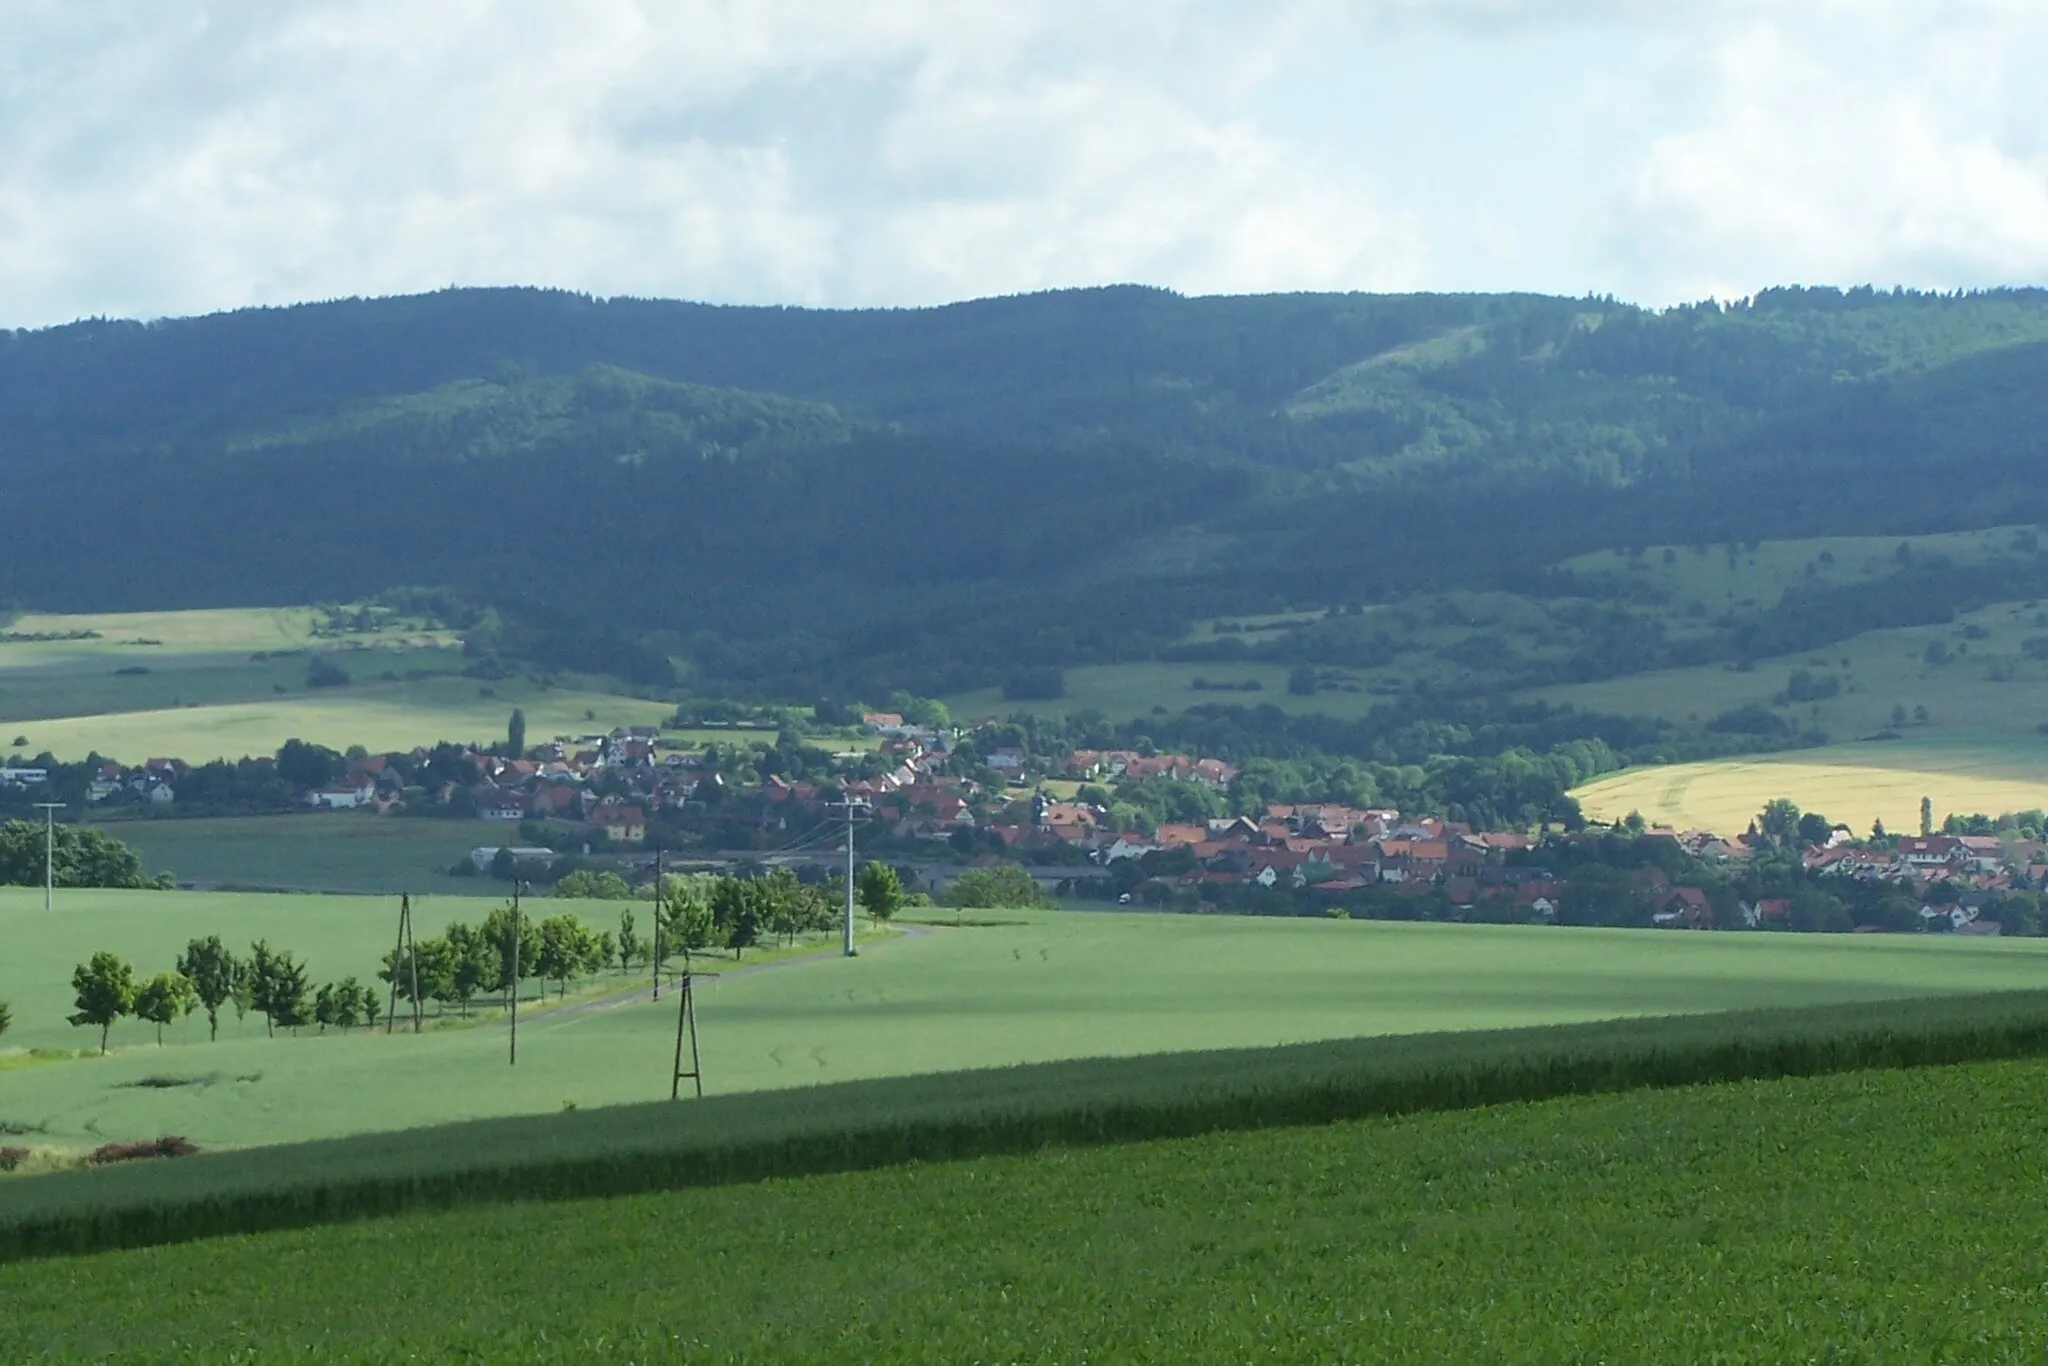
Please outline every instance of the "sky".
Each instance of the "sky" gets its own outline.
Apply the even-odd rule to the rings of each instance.
[[[0,326],[41,326],[94,315],[150,317],[460,285],[539,284],[589,292],[819,306],[914,305],[1075,285],[1138,281],[1194,294],[1295,290],[1527,290],[1667,304],[1791,283],[1965,288],[2048,280],[2048,0],[859,0],[179,0],[0,0]]]

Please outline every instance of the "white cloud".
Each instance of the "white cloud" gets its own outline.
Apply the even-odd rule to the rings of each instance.
[[[872,0],[856,6],[793,0],[221,0],[10,0],[0,17],[0,323],[31,324],[100,312],[146,316],[324,296],[510,282],[736,301],[910,303],[1060,285],[1135,279],[1190,291],[1503,286],[1600,289],[1661,301],[1797,278],[1975,284],[2040,277],[2048,265],[2041,58],[2048,55],[2048,19],[2033,0],[1937,6],[1930,0],[1732,0],[1679,7],[1642,0],[1300,0],[1255,8],[1216,0]]]
[[[2048,13],[1997,5],[1932,21],[1916,6],[1901,6],[1857,27],[1772,19],[1751,21],[1720,37],[1711,50],[1714,94],[1699,122],[1656,139],[1624,185],[1611,241],[1623,270],[1662,298],[1741,295],[1773,282],[1902,284],[1962,287],[2048,278],[2048,157],[2044,157],[2044,100],[2033,76],[2048,45]]]
[[[43,6],[0,22],[11,51],[33,55],[40,89],[0,100],[0,130],[21,130],[0,166],[0,294],[21,323],[91,312],[157,313],[464,282],[540,282],[611,292],[802,302],[909,301],[1104,279],[1144,279],[1190,288],[1389,283],[1413,277],[1413,238],[1341,174],[1296,164],[1285,144],[1200,101],[1272,59],[1285,18],[1225,22],[1215,7],[891,4],[838,7],[790,3],[398,3],[322,0],[277,9],[246,2],[187,7]]]

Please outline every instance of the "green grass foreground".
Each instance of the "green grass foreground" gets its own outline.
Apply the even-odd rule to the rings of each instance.
[[[0,1183],[0,1259],[82,1252],[339,1221],[434,1207],[633,1193],[938,1160],[1438,1110],[1637,1088],[2017,1057],[2048,1051],[2048,993],[2038,992],[1500,1031],[1351,1040],[1279,1048],[1059,1063],[491,1121],[220,1154]]]
[[[1052,911],[1000,913],[1003,924],[898,936],[859,955],[707,980],[698,1001],[708,1090],[729,1093],[1097,1057],[1263,1047],[1331,1040],[2032,989],[2048,984],[2048,940],[1943,936],[1753,935]],[[0,1073],[0,1125],[23,1144],[82,1149],[176,1132],[213,1151],[523,1114],[554,1115],[570,1100],[582,1111],[665,1098],[675,1030],[672,1003],[639,1001],[610,1010],[523,1015],[518,1067],[507,1068],[504,1034],[493,1028],[267,1038],[261,1018],[225,1019],[215,1045],[200,1014],[171,1025],[158,1049],[152,1025],[127,1020],[113,1030],[114,1056]],[[39,889],[0,889],[0,999],[12,1002],[15,1021],[0,1050],[97,1048],[97,1031],[69,1026],[71,968],[99,948],[116,948],[146,973],[168,967],[189,937],[215,932],[242,951],[257,936],[301,954],[319,981],[351,974],[369,982],[394,933],[396,898],[61,891],[55,915],[44,916]],[[422,934],[481,913],[472,899],[414,899]],[[541,900],[537,912],[576,908],[601,926],[617,923],[614,905]]]
[[[0,1267],[0,1355],[12,1360],[973,1361],[1738,1362],[1840,1361],[2038,1363],[2048,1298],[2041,1271],[2048,1175],[2027,1139],[2048,1124],[2048,1065],[2005,1063],[1710,1086],[969,1161],[599,1201],[519,1205]]]

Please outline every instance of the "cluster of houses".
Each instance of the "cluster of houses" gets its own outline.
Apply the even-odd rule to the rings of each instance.
[[[1480,831],[1439,816],[1331,803],[1273,804],[1257,814],[1138,830],[1118,823],[1103,804],[1054,797],[1035,784],[1056,773],[1083,785],[1172,778],[1225,791],[1238,776],[1232,764],[1211,757],[1112,750],[1077,750],[1059,766],[1006,747],[980,751],[977,764],[956,763],[958,735],[880,711],[863,717],[880,755],[857,779],[737,781],[702,751],[666,746],[655,727],[630,727],[542,744],[517,757],[459,748],[453,767],[471,782],[451,780],[448,752],[358,756],[335,782],[298,794],[308,809],[385,811],[421,802],[491,821],[538,822],[614,849],[643,845],[656,815],[676,822],[713,807],[772,838],[825,817],[848,801],[862,804],[899,843],[946,842],[983,861],[1003,857],[1028,864],[1091,865],[1129,886],[1214,899],[1230,889],[1287,889],[1334,896],[1362,892],[1440,896],[1461,909],[1503,902],[1521,920],[1556,913],[1562,882],[1534,856],[1528,834]],[[1840,827],[1801,853],[1805,870],[1819,876],[1898,884],[1961,932],[1994,933],[1998,925],[1977,920],[1976,906],[2013,889],[2048,885],[2048,847],[2014,835],[1917,835],[1862,843]],[[181,760],[157,758],[135,767],[104,763],[91,781],[87,798],[172,807],[188,770]],[[1650,867],[1631,872],[1632,885],[1660,925],[1703,928],[1715,922],[1706,892]],[[1769,842],[1754,830],[1735,836],[1652,827],[1639,837],[1669,841],[1705,864],[1738,864],[1757,856]],[[1790,901],[1769,898],[1739,904],[1741,918],[1754,927],[1785,921]],[[0,783],[28,788],[48,779],[39,768],[0,768]],[[515,857],[545,859],[548,849],[513,847]],[[480,869],[500,846],[475,851]]]
[[[1339,804],[1272,804],[1261,817],[1241,816],[1198,824],[1161,824],[1150,836],[1124,832],[1103,850],[1104,862],[1184,850],[1186,867],[1176,880],[1185,889],[1213,886],[1313,887],[1331,893],[1390,887],[1414,891],[1444,887],[1458,904],[1471,904],[1483,897],[1514,897],[1522,904],[1548,909],[1557,888],[1546,872],[1501,867],[1501,854],[1530,847],[1529,836],[1481,831],[1434,816],[1406,816],[1394,809],[1361,809]]]

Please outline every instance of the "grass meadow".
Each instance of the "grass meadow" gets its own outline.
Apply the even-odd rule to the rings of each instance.
[[[501,740],[512,708],[525,710],[529,734],[536,742],[557,734],[577,734],[631,724],[656,724],[673,711],[673,705],[587,691],[545,688],[521,679],[482,683],[456,675],[411,681],[370,683],[256,701],[44,719],[0,720],[0,734],[25,738],[28,744],[12,747],[31,754],[47,750],[62,759],[78,759],[93,751],[133,764],[163,754],[195,762],[273,753],[286,739],[297,738],[341,749],[360,744],[375,752],[438,742]]]
[[[2048,722],[2048,661],[2026,657],[2022,642],[2048,634],[2040,605],[2001,603],[1958,616],[1952,623],[1868,632],[1820,649],[1758,661],[1752,671],[1714,664],[1536,690],[1526,696],[1611,714],[1659,716],[1675,722],[1702,722],[1744,705],[1769,705],[1786,690],[1792,672],[1803,669],[1818,680],[1835,679],[1842,690],[1834,697],[1789,706],[1781,714],[1807,728],[1818,728],[1843,741],[1892,728],[1894,708],[1902,708],[1909,717],[1900,734],[1937,739],[1991,735],[2023,741],[2039,740],[2039,726]],[[1926,651],[1937,641],[1951,652],[1947,663],[1929,663]],[[1911,720],[1917,708],[1926,708],[1927,722]]]
[[[1908,536],[1831,537],[1765,541],[1731,550],[1724,544],[1697,546],[1648,546],[1636,557],[1617,550],[1594,552],[1565,561],[1562,567],[1582,577],[1622,579],[1644,583],[1667,594],[1680,613],[1692,602],[1700,602],[1709,614],[1774,605],[1788,588],[1811,583],[1834,586],[1874,581],[1897,571],[1895,555],[1902,542],[1920,559],[1943,557],[1959,565],[1982,564],[2009,552],[2015,537],[2030,528],[2013,525],[1972,531]]]
[[[517,828],[499,821],[382,817],[366,812],[311,813],[234,817],[135,819],[107,823],[106,830],[138,851],[149,873],[170,872],[182,883],[245,888],[324,892],[421,894],[502,897],[506,885],[488,879],[451,877],[446,870],[473,847],[516,841]]]
[[[954,694],[943,699],[955,720],[964,721],[983,716],[1006,716],[1019,711],[1059,717],[1094,710],[1119,721],[1149,715],[1156,707],[1175,713],[1203,703],[1251,706],[1271,704],[1294,713],[1321,713],[1346,717],[1363,716],[1379,698],[1368,692],[1330,691],[1307,697],[1290,695],[1286,688],[1288,665],[1255,662],[1146,663],[1076,666],[1064,671],[1066,690],[1061,700],[1021,703],[1005,700],[1000,688],[986,688]],[[1192,685],[1197,677],[1219,683],[1239,683],[1256,678],[1262,685],[1259,691],[1196,691]]]
[[[2048,1173],[2021,1137],[2048,1124],[2048,1065],[2027,1061],[1721,1084],[824,1175],[597,1200],[527,1203],[0,1266],[0,1355],[87,1361],[301,1359],[663,1360],[1227,1360],[1584,1362],[1821,1361],[2039,1362],[2048,1291],[2040,1274]]]
[[[699,1005],[707,1091],[718,1094],[1086,1057],[1143,1054],[2025,988],[2048,983],[2048,941],[1966,941],[1917,937],[1760,936],[1138,915],[1102,912],[1038,912],[998,925],[937,930],[875,944],[855,959],[818,961],[705,981]],[[114,1056],[0,1069],[0,1124],[54,1148],[177,1132],[207,1147],[276,1143],[466,1119],[622,1104],[666,1095],[675,1017],[667,1000],[594,1011],[523,1015],[518,1068],[506,1067],[504,1032],[494,1024],[432,1029],[422,1036],[265,1037],[261,1019],[224,1020],[221,1042],[209,1044],[201,1015],[172,1026],[159,1050],[152,1028],[129,1020],[116,1028]],[[81,1049],[97,1040],[67,1024],[70,968],[100,948],[115,948],[144,973],[166,968],[188,938],[215,932],[240,949],[259,935],[307,960],[316,980],[371,976],[395,929],[393,898],[70,892],[47,920],[35,891],[0,891],[0,997],[14,1004],[9,1049]],[[420,934],[481,911],[473,901],[415,900]],[[573,906],[602,928],[616,923],[617,905],[538,901],[542,913]]]
[[[455,634],[416,623],[335,637],[315,636],[319,614],[312,608],[253,608],[79,616],[24,615],[5,628],[14,636],[96,630],[94,640],[0,641],[0,741],[6,750],[76,759],[94,751],[132,764],[154,756],[176,756],[194,762],[272,753],[289,737],[344,749],[357,743],[375,750],[501,738],[511,708],[523,707],[534,739],[659,721],[674,709],[667,704],[611,695],[587,683],[545,688],[525,678],[483,682],[458,676],[464,663]],[[311,689],[306,682],[309,659],[315,654],[332,659],[352,677],[348,685]]]
[[[260,701],[305,692],[309,654],[330,656],[357,678],[458,672],[463,665],[458,637],[417,623],[396,623],[384,630],[329,638],[314,635],[319,616],[312,608],[255,608],[86,615],[25,615],[5,627],[16,636],[94,631],[98,637],[80,640],[0,640],[0,712],[15,729],[0,737],[9,740],[25,721],[116,712],[138,712]]]

